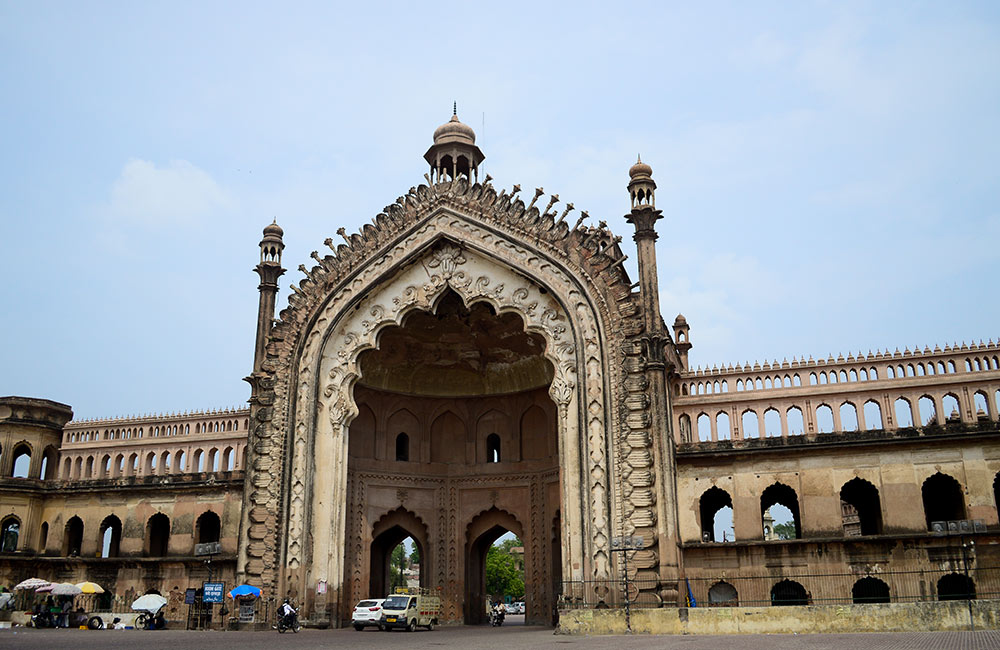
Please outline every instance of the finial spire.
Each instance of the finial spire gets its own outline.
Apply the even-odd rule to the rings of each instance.
[[[457,118],[457,101],[454,101],[453,104],[453,116],[456,116]]]

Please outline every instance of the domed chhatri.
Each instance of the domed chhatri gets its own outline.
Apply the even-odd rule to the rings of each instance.
[[[630,167],[629,171],[630,181],[628,185],[633,209],[638,208],[655,208],[654,192],[656,185],[652,178],[652,170],[651,166],[641,161],[641,157],[637,156],[637,162]]]
[[[478,182],[478,167],[486,157],[476,145],[476,137],[472,128],[461,122],[457,116],[457,103],[453,108],[453,114],[450,120],[436,129],[433,136],[433,144],[424,155],[425,160],[431,165],[431,177],[433,182],[440,182],[448,180],[455,180],[463,175],[471,181]]]

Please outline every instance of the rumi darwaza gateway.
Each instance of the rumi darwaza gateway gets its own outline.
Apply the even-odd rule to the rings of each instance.
[[[260,297],[248,408],[145,417],[75,420],[70,405],[35,397],[0,397],[0,585],[35,576],[58,582],[94,581],[120,597],[156,591],[169,598],[168,618],[184,618],[184,592],[210,578],[261,587],[266,598],[293,597],[306,625],[348,625],[356,602],[387,593],[390,553],[403,539],[412,538],[420,554],[419,584],[441,593],[441,624],[477,624],[485,619],[485,552],[508,531],[522,540],[527,623],[554,625],[570,611],[620,608],[627,595],[631,610],[872,604],[997,598],[1000,587],[1000,428],[1000,344],[981,342],[824,358],[696,368],[689,363],[697,333],[680,314],[667,323],[660,312],[655,246],[659,221],[652,168],[640,160],[628,170],[628,207],[634,248],[554,194],[497,188],[479,168],[484,159],[472,129],[454,117],[434,132],[425,178],[353,234],[341,230],[308,265],[275,316],[284,234],[276,222],[264,227],[258,266]],[[207,541],[221,544],[210,565],[194,550]],[[631,278],[623,265],[634,253],[639,277]]]

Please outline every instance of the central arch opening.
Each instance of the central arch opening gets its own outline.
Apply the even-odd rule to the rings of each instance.
[[[523,530],[519,522],[510,514],[494,507],[478,516],[470,523],[467,533],[467,558],[465,612],[465,623],[475,625],[487,622],[489,609],[499,603],[514,603],[524,593],[523,565],[518,569],[515,558],[510,553],[511,545],[495,544],[505,536],[511,537],[511,541],[518,542],[522,539]],[[521,577],[518,585],[518,572]],[[523,544],[521,550],[523,558]]]
[[[524,539],[530,530],[520,524],[539,512],[547,522],[557,521],[560,501],[556,406],[548,394],[555,370],[545,355],[546,340],[539,334],[527,331],[519,313],[498,311],[485,301],[466,305],[459,294],[447,289],[429,310],[410,311],[400,323],[378,332],[377,346],[359,355],[360,375],[352,391],[358,411],[348,430],[348,499],[350,535],[362,543],[347,546],[346,581],[351,586],[350,605],[367,598],[384,598],[393,588],[393,553],[409,538],[419,560],[419,586],[439,593],[443,602],[440,620],[476,624],[486,620],[486,565],[491,546],[507,532],[517,536],[520,567],[532,566],[543,579],[517,594],[503,594],[533,603],[526,607],[526,621],[547,624],[561,579],[560,555],[554,550],[547,525],[539,528],[540,540]],[[492,515],[488,527],[480,527],[486,512],[504,513],[506,518]]]

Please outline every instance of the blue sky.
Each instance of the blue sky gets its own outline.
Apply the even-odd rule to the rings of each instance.
[[[301,264],[342,226],[352,232],[422,178],[430,136],[458,100],[460,117],[476,129],[496,186],[542,187],[610,225],[632,252],[625,183],[638,151],[653,167],[662,219],[658,247],[662,310],[669,323],[681,311],[692,325],[692,363],[706,365],[994,338],[998,337],[1000,122],[1000,4],[986,2],[572,3],[477,4],[359,3],[33,3],[0,4],[0,216],[4,229],[0,393],[44,397],[71,404],[80,418],[241,405],[247,399],[257,300],[255,266],[261,229],[275,217],[287,233],[281,306]]]

